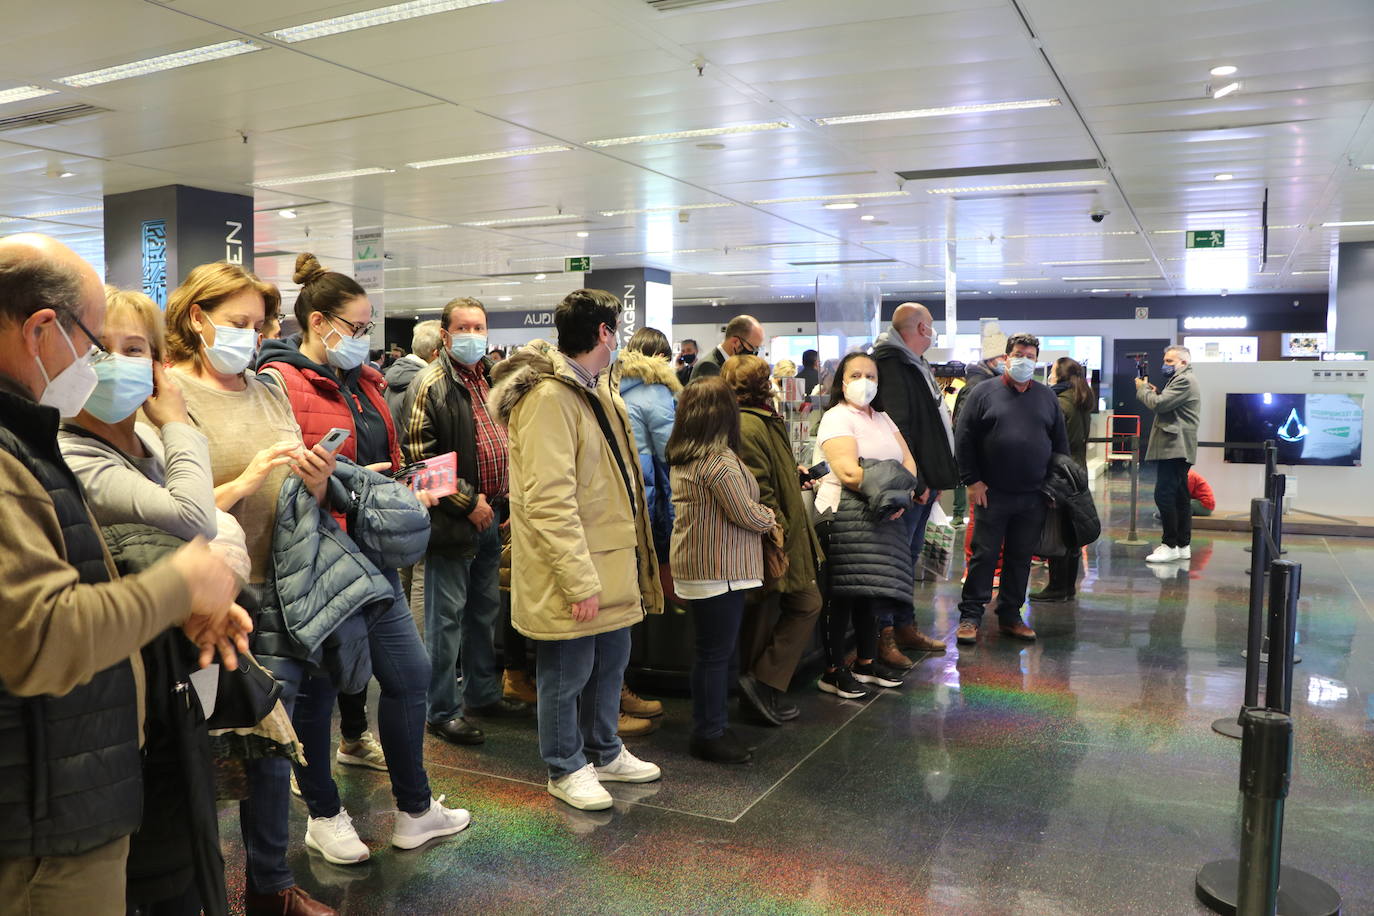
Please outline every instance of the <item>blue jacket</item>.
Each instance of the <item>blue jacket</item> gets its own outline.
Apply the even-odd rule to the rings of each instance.
[[[682,387],[668,360],[625,349],[621,351],[617,362],[620,394],[626,405],[639,455],[655,548],[661,560],[667,557],[674,517],[666,447],[675,420],[676,398]]]

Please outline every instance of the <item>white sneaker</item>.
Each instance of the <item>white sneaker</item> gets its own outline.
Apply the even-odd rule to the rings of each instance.
[[[336,755],[336,761],[341,764],[369,768],[386,772],[388,768],[384,753],[379,743],[370,731],[365,731],[358,741],[351,742],[341,739]]]
[[[1191,559],[1191,545],[1176,548],[1178,552],[1178,559],[1184,560]]]
[[[550,794],[575,808],[583,810],[602,810],[612,807],[613,799],[597,779],[594,768],[590,763],[581,768],[556,780],[550,778],[547,787]]]
[[[1174,561],[1180,559],[1179,550],[1180,549],[1161,544],[1151,554],[1146,557],[1146,562],[1153,563],[1161,563]]]
[[[458,808],[451,809],[442,806],[446,796],[442,795],[432,800],[428,811],[418,816],[397,810],[391,844],[399,849],[414,849],[434,838],[456,834],[470,825],[470,814],[466,809]]]
[[[616,759],[606,766],[593,767],[598,781],[605,782],[645,783],[661,779],[661,771],[658,766],[638,759],[623,745],[622,750]]]
[[[307,846],[321,854],[328,862],[338,865],[348,865],[360,863],[368,859],[370,854],[368,847],[360,840],[345,809],[341,808],[338,814],[330,818],[309,818],[305,840]]]

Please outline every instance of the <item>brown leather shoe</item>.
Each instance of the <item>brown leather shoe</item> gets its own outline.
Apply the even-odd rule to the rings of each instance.
[[[638,696],[625,685],[622,685],[620,704],[621,712],[629,716],[637,718],[653,718],[663,714],[663,706],[661,702],[656,700],[647,700]]]
[[[999,632],[1004,635],[1025,641],[1032,642],[1036,640],[1036,632],[1028,626],[1023,621],[1019,620],[1014,624],[1009,625],[1004,623],[999,625]]]
[[[522,670],[505,669],[503,675],[503,694],[505,698],[517,700],[532,706],[537,705],[537,690],[529,674]]]
[[[893,628],[887,627],[881,631],[879,643],[878,659],[884,664],[892,668],[904,671],[913,667],[914,663],[911,659],[898,650],[893,634]]]
[[[944,653],[947,647],[943,641],[923,634],[912,624],[904,624],[896,628],[894,633],[897,646],[901,649],[935,653]]]
[[[965,645],[977,644],[978,626],[975,622],[970,620],[961,620],[956,631],[956,639],[958,644]]]
[[[634,717],[623,712],[619,714],[617,734],[621,737],[635,737],[647,735],[657,730],[658,722],[652,719]]]
[[[245,916],[338,916],[337,911],[323,903],[314,899],[300,887],[295,885],[273,894],[256,894],[245,890]]]

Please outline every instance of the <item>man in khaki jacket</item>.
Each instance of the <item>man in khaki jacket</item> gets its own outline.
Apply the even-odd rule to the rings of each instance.
[[[0,596],[0,784],[0,911],[124,914],[127,840],[140,821],[142,677],[139,649],[168,627],[181,623],[207,665],[217,649],[231,668],[252,622],[231,602],[238,588],[230,569],[199,539],[142,574],[119,580],[76,481],[60,455],[56,439],[59,416],[77,414],[96,382],[95,361],[106,301],[98,275],[70,249],[45,236],[26,235],[0,239]]]
[[[617,737],[621,687],[630,652],[630,628],[648,613],[661,613],[663,603],[637,452],[624,402],[609,384],[607,369],[614,355],[621,304],[610,292],[584,289],[569,294],[555,310],[558,345],[536,340],[495,367],[489,413],[509,429],[512,550],[512,620],[516,629],[537,642],[537,708],[541,755],[549,768],[549,793],[575,807],[587,810],[609,809],[613,801],[601,782],[648,782],[660,778],[659,767],[636,759]]]

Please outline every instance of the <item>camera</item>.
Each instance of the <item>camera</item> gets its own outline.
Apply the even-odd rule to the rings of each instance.
[[[1135,361],[1137,378],[1148,379],[1149,375],[1149,367],[1148,354],[1144,352],[1126,354],[1127,358]]]
[[[1089,211],[1089,218],[1095,223],[1101,223],[1110,213],[1110,211],[1105,209],[1096,209]]]

